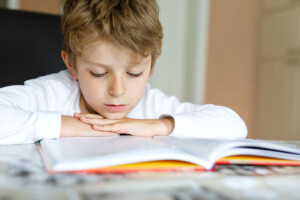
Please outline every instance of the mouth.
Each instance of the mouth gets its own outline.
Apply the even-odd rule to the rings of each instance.
[[[116,105],[114,104],[104,104],[106,109],[111,112],[120,112],[124,110],[125,110],[125,109],[127,105],[125,104]]]

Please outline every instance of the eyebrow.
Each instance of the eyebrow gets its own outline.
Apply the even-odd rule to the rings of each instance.
[[[111,66],[101,63],[93,62],[86,60],[84,61],[88,64],[89,64],[101,67],[110,68]]]
[[[106,64],[93,62],[91,61],[85,60],[86,63],[96,66],[107,68],[111,68],[111,66]],[[135,66],[140,66],[144,68],[143,64],[144,65],[147,63],[143,63],[141,62],[139,63],[135,63],[131,65],[126,66],[126,68],[137,67]]]

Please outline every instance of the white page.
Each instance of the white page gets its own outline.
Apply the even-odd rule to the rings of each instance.
[[[180,160],[189,162],[193,162],[208,168],[212,167],[213,163],[210,164],[204,161],[199,160],[192,156],[180,151],[176,146],[169,145],[154,138],[126,136],[117,136],[113,137],[86,137],[62,138],[59,140],[43,140],[41,143],[42,147],[49,157],[49,159],[53,166],[53,170],[74,170],[98,168],[131,163],[156,160]]]
[[[221,158],[228,156],[235,155],[248,155],[265,156],[277,158],[283,158],[295,160],[300,160],[300,149],[288,144],[284,144],[283,142],[273,141],[256,140],[250,139],[237,139],[233,140],[225,139],[207,139],[185,138],[178,138],[170,136],[166,137],[161,136],[156,138],[161,141],[176,146],[187,153],[206,160],[210,162],[214,162]],[[259,149],[263,147],[265,149]],[[285,152],[279,152],[283,150]],[[291,153],[293,155],[288,155]],[[298,154],[294,156],[293,154]],[[249,155],[247,152],[248,149]]]
[[[182,160],[200,165],[208,169],[212,168],[216,160],[231,155],[246,155],[267,156],[277,158],[282,158],[300,160],[300,149],[268,142],[260,140],[241,139],[237,140],[205,139],[199,139],[193,138],[185,139],[183,138],[179,139],[171,136],[150,138],[148,137],[121,136],[113,137],[89,137],[67,138],[63,138],[59,140],[44,140],[40,143],[48,156],[54,170],[59,170],[63,171],[98,168],[124,164],[156,160]],[[272,151],[269,149],[289,151],[299,154],[291,156],[284,152]],[[266,148],[268,149],[253,149],[253,147]]]
[[[222,158],[227,156],[236,155],[240,155],[255,156],[259,156],[273,158],[291,160],[300,161],[300,155],[298,154],[285,153],[285,152],[269,150],[264,149],[246,148],[232,148],[223,153],[222,157],[219,158]],[[219,159],[218,157],[217,161]]]

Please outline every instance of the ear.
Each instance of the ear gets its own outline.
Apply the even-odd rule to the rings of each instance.
[[[69,59],[67,53],[65,51],[61,51],[61,55],[64,62],[69,71],[72,76],[72,77],[74,80],[78,80],[78,78],[77,74],[72,67],[69,61]]]
[[[156,63],[157,63],[158,60],[161,55],[160,53],[156,58],[155,64]]]

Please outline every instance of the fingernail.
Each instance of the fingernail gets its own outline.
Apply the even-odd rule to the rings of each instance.
[[[103,126],[99,125],[93,125],[94,128],[101,128]]]

